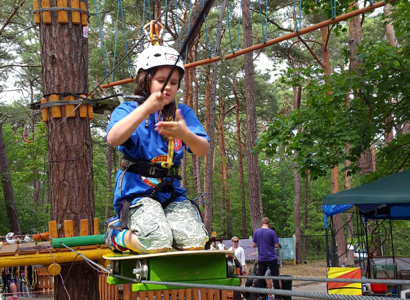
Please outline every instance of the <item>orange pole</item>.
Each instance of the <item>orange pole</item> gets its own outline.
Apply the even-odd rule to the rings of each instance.
[[[107,84],[101,86],[102,88],[106,88],[113,87],[118,85],[122,85],[133,82],[136,80],[135,77],[133,77],[131,78],[125,79],[117,81]]]
[[[334,18],[334,19],[324,21],[300,30],[299,29],[298,33],[294,32],[268,41],[264,43],[258,44],[254,46],[243,49],[234,53],[229,54],[225,56],[226,60],[257,50],[273,45],[278,43],[298,36],[330,25],[350,18],[373,10],[380,7],[384,6],[386,2],[394,3],[399,0],[391,0],[389,1],[382,1],[375,3],[371,6],[369,6],[359,9],[350,12]]]
[[[221,60],[221,57],[219,56],[217,56],[215,57],[198,61],[187,64],[184,65],[185,69],[187,69],[211,63],[216,62]]]
[[[373,10],[380,7],[384,6],[386,2],[393,3],[399,0],[387,0],[374,3],[373,5],[358,9],[334,18],[334,19],[324,21],[300,30],[299,29],[298,33],[294,32],[268,41],[257,45],[240,50],[234,53],[229,54],[225,56],[225,59],[228,60],[247,53],[264,48],[295,37],[308,33],[326,26],[340,22],[346,20],[350,18]],[[222,60],[219,56],[207,59],[191,63],[185,65],[186,69]],[[103,85],[102,84],[102,88],[106,88],[133,82],[136,78],[130,78],[122,80]]]

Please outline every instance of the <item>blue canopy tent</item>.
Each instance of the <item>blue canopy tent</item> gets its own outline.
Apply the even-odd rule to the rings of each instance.
[[[351,211],[358,212],[364,219],[365,223],[370,219],[408,220],[410,220],[410,169],[357,187],[349,190],[345,190],[338,193],[325,196],[323,202],[322,208],[324,212],[324,220],[326,231],[328,226],[328,217],[341,213]]]

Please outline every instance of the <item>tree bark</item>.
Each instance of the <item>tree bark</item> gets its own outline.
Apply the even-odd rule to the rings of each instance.
[[[350,65],[349,70],[355,70],[362,63],[358,58],[358,49],[361,44],[361,23],[360,16],[356,16],[349,19],[349,35],[350,57]],[[353,230],[352,213],[345,213],[346,227],[346,236],[347,240],[351,241],[353,237]],[[348,247],[346,255],[346,265],[354,265],[354,247]],[[351,189],[351,177],[348,169],[344,173],[344,190]],[[358,2],[353,2],[348,6],[352,9],[358,9]],[[351,148],[349,143],[346,143],[346,148],[345,150],[346,154],[349,154]],[[349,107],[350,91],[346,98],[346,106]],[[351,162],[347,159],[345,162],[345,167],[347,168],[351,166]],[[356,92],[352,91],[354,93]]]
[[[13,187],[11,179],[6,150],[2,128],[4,122],[0,120],[0,178],[2,186],[5,202],[7,214],[9,221],[10,226],[10,230],[16,234],[21,234],[21,230],[14,194]]]
[[[336,241],[338,249],[339,258],[339,262],[340,266],[345,260],[345,256],[346,244],[345,236],[342,228],[343,224],[342,216],[343,215],[339,214],[335,216],[334,215],[336,236]],[[328,27],[324,27],[320,29],[322,38],[323,63],[324,74],[325,76],[325,80],[328,81],[331,74],[330,71],[330,58],[328,46]],[[331,169],[331,189],[332,193],[339,193],[339,179],[338,166],[336,166]],[[330,94],[332,92],[327,92]]]
[[[307,253],[307,236],[306,238],[308,223],[308,212],[309,192],[309,170],[306,171],[306,176],[304,182],[304,188],[305,192],[304,197],[304,205],[303,224],[303,230],[305,237],[303,240],[303,248],[302,259],[306,259]]]
[[[262,216],[263,218],[263,207],[261,195],[261,185],[257,153],[253,153],[253,149],[257,135],[255,99],[254,98],[254,80],[253,57],[253,52],[244,55],[245,87],[247,122],[247,147],[248,169],[249,192],[250,212],[252,230],[254,231],[260,227]],[[244,0],[242,3],[243,29],[244,39],[244,48],[251,47],[253,43],[252,38],[252,22],[250,10],[250,0]]]
[[[247,219],[246,208],[245,187],[244,174],[243,159],[242,150],[241,131],[240,120],[239,116],[240,110],[240,103],[238,95],[236,89],[236,80],[237,79],[233,78],[233,93],[235,97],[236,103],[236,126],[237,130],[236,132],[237,136],[238,154],[238,158],[240,177],[241,196],[242,212],[242,237],[246,238],[247,234]]]
[[[224,209],[223,210],[220,215],[225,217],[223,219],[226,223],[226,228],[224,227],[222,228],[226,229],[226,235],[229,240],[232,236],[232,221],[230,200],[229,187],[228,165],[228,161],[226,153],[226,146],[224,130],[225,108],[223,97],[219,97],[219,120],[217,120],[217,125],[219,140],[219,144],[221,159],[221,175],[222,183],[223,187],[222,192],[223,197],[222,198],[223,205],[220,206]]]
[[[63,106],[59,107],[61,111],[61,118],[53,118],[52,108],[48,108],[48,120],[47,124],[51,199],[52,219],[63,225],[65,220],[74,220],[74,236],[80,236],[80,219],[89,219],[89,233],[93,232],[93,220],[95,212],[92,155],[92,142],[90,128],[90,120],[86,117],[81,119],[77,110],[74,118],[66,118],[66,111]],[[43,14],[41,14],[40,34],[43,90],[44,97],[49,103],[51,94],[73,93],[79,95],[88,95],[88,37],[83,37],[83,26],[79,24],[72,24],[71,17],[68,18],[68,24],[58,24],[57,12],[52,11],[52,24],[44,24]],[[71,265],[62,265],[62,274],[69,274],[64,285],[61,281],[59,276],[55,276],[55,299],[64,300],[69,298],[67,294],[73,299],[83,299],[98,300],[98,273],[86,264],[82,263],[74,263],[71,272],[67,272]],[[50,7],[57,7],[57,0],[50,0]],[[63,237],[63,230],[59,230],[59,237]],[[89,3],[84,1],[87,8]]]

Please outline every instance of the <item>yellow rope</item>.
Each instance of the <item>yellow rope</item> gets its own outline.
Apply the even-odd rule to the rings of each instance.
[[[174,149],[174,141],[172,137],[168,137],[167,139],[168,143],[168,150],[167,157],[167,161],[161,163],[161,167],[169,169],[174,165],[173,161]],[[176,100],[174,98],[176,108],[175,111],[179,110],[178,109],[178,105]],[[174,121],[177,121],[177,116],[175,112]]]

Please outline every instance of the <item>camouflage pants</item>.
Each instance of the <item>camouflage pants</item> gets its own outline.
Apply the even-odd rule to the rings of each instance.
[[[147,251],[165,248],[171,248],[172,245],[178,249],[183,249],[203,247],[208,240],[208,234],[203,224],[198,209],[192,205],[190,201],[186,200],[179,202],[174,202],[170,204],[163,210],[161,204],[157,201],[150,198],[144,198],[139,200],[136,204],[131,206],[129,214],[128,227],[136,236],[139,242]]]

